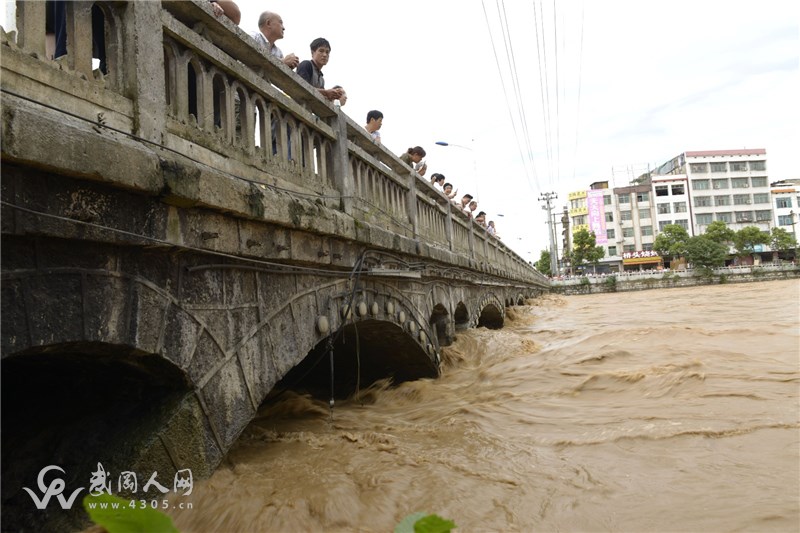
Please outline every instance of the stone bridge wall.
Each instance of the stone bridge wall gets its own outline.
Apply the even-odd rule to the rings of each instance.
[[[112,469],[170,472],[189,467],[202,476],[212,471],[270,392],[298,367],[314,378],[314,365],[333,343],[337,379],[350,391],[357,357],[363,385],[385,376],[398,381],[438,375],[439,351],[462,327],[500,327],[506,307],[548,290],[548,281],[506,246],[455,210],[423,179],[382,146],[373,144],[363,129],[273,58],[264,56],[249,37],[226,20],[213,17],[207,2],[96,2],[104,17],[108,73],[92,70],[91,2],[67,2],[68,55],[55,61],[45,58],[44,2],[17,2],[16,33],[2,33],[2,236],[3,518],[30,504],[21,487],[30,485],[41,466],[60,463],[78,479],[99,460]],[[45,514],[27,527],[49,529],[53,522]],[[358,334],[361,350],[354,354],[352,336]]]

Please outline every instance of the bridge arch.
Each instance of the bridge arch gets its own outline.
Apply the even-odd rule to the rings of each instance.
[[[477,323],[478,327],[485,327],[489,329],[499,329],[503,327],[504,321],[504,312],[505,308],[500,299],[493,292],[485,295],[481,300],[480,307],[480,311]]]
[[[461,301],[459,301],[455,308],[454,317],[454,325],[456,330],[465,329],[470,327],[470,319],[469,312],[466,305]]]

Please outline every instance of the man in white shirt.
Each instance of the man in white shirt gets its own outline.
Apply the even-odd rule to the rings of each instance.
[[[291,69],[295,69],[299,63],[299,59],[293,52],[285,56],[275,42],[284,37],[285,28],[281,16],[273,12],[265,11],[259,17],[258,25],[259,31],[252,34],[252,37],[260,44],[266,48],[267,53],[281,60],[285,65]]]

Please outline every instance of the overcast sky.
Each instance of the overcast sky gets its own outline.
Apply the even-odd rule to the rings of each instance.
[[[766,148],[770,179],[800,178],[796,160],[800,154],[798,95],[800,91],[800,3],[795,0],[674,0],[670,2],[614,1],[430,0],[381,1],[237,0],[243,14],[240,28],[256,32],[258,15],[267,8],[282,15],[286,28],[285,38],[278,42],[283,51],[309,59],[309,42],[322,35],[332,43],[331,61],[324,69],[327,86],[344,85],[350,98],[344,110],[360,124],[370,109],[380,109],[385,116],[381,133],[385,147],[398,154],[417,144],[427,149],[429,173],[442,172],[460,191],[474,194],[505,241],[524,258],[535,260],[548,244],[544,213],[537,198],[543,191],[557,192],[556,208],[563,208],[569,191],[585,189],[594,181],[608,180],[617,186],[687,150]],[[460,146],[436,147],[437,140]]]
[[[307,60],[311,40],[322,35],[332,43],[331,59],[324,71],[327,85],[343,84],[350,98],[344,110],[359,123],[370,109],[380,109],[385,116],[381,132],[384,145],[398,154],[417,144],[427,149],[429,172],[443,172],[461,191],[475,194],[507,243],[525,258],[536,260],[547,245],[546,218],[537,199],[542,191],[556,191],[560,211],[569,191],[587,188],[592,181],[608,180],[621,187],[641,172],[688,150],[767,148],[770,180],[800,176],[796,161],[800,155],[798,96],[800,92],[800,14],[797,0],[730,1],[608,2],[438,0],[390,2],[351,0],[344,2],[274,0],[269,2],[240,0],[243,30],[255,32],[259,13],[267,8],[282,15],[287,31],[278,46]],[[433,143],[440,140],[466,147],[439,147]]]

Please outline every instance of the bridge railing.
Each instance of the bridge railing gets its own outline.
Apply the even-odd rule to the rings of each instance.
[[[439,192],[384,147],[373,142],[362,128],[279,61],[267,55],[249,35],[225,18],[215,18],[208,2],[196,0],[165,1],[160,2],[66,1],[67,55],[53,61],[48,56],[45,2],[16,1],[16,34],[3,35],[3,41],[22,53],[4,55],[3,70],[12,69],[19,75],[35,78],[42,89],[37,100],[47,101],[47,90],[56,90],[59,109],[164,147],[234,176],[310,197],[332,209],[339,209],[359,220],[469,258],[477,268],[522,280],[542,282],[543,278],[527,262],[449,204]],[[100,43],[105,48],[99,69],[93,56]]]

